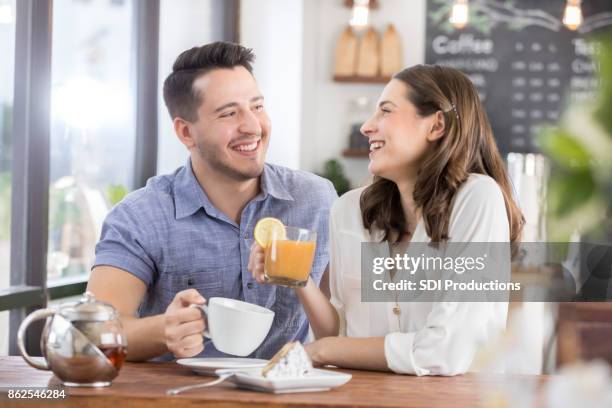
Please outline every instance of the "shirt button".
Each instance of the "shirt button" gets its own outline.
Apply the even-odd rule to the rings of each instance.
[[[194,283],[193,279],[191,278],[190,277],[187,281],[187,285],[190,286],[192,286]]]
[[[254,288],[253,287],[253,283],[252,282],[248,282],[247,284],[247,288],[250,289]]]

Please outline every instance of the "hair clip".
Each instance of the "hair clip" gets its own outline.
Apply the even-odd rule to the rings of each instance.
[[[455,104],[453,103],[451,103],[452,109],[454,112],[457,119],[458,121],[459,119],[459,115]]]

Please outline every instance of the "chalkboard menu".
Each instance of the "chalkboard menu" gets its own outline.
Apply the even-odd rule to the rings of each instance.
[[[539,151],[535,136],[542,125],[558,122],[564,106],[570,101],[592,101],[598,87],[597,66],[592,59],[597,49],[589,39],[612,28],[612,0],[583,0],[582,5],[584,21],[577,31],[571,31],[561,23],[566,0],[470,0],[470,22],[463,30],[455,29],[448,21],[453,1],[447,0],[429,0],[427,4],[426,63],[456,67],[468,75],[476,86],[489,117],[500,149],[503,153],[516,152],[525,153]]]

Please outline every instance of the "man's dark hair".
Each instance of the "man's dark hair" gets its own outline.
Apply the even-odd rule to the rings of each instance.
[[[215,42],[199,47],[195,47],[181,53],[173,64],[173,72],[164,80],[163,91],[164,100],[172,119],[179,117],[191,121],[197,120],[197,109],[202,100],[202,96],[193,88],[193,84],[197,78],[214,69],[224,68],[229,69],[239,66],[246,68],[252,74],[252,66],[255,56],[252,50],[237,44],[228,42]]]

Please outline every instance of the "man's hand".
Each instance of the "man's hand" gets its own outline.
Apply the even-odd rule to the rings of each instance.
[[[206,325],[200,309],[189,307],[189,305],[194,304],[202,305],[207,301],[194,289],[187,289],[176,294],[173,300],[166,310],[164,315],[165,321],[165,340],[169,351],[173,353],[175,357],[180,358],[192,357],[200,353],[204,348],[203,335]]]
[[[247,269],[251,272],[253,277],[257,282],[261,284],[265,283],[264,270],[264,266],[265,254],[263,248],[255,241],[251,247],[251,249]]]

